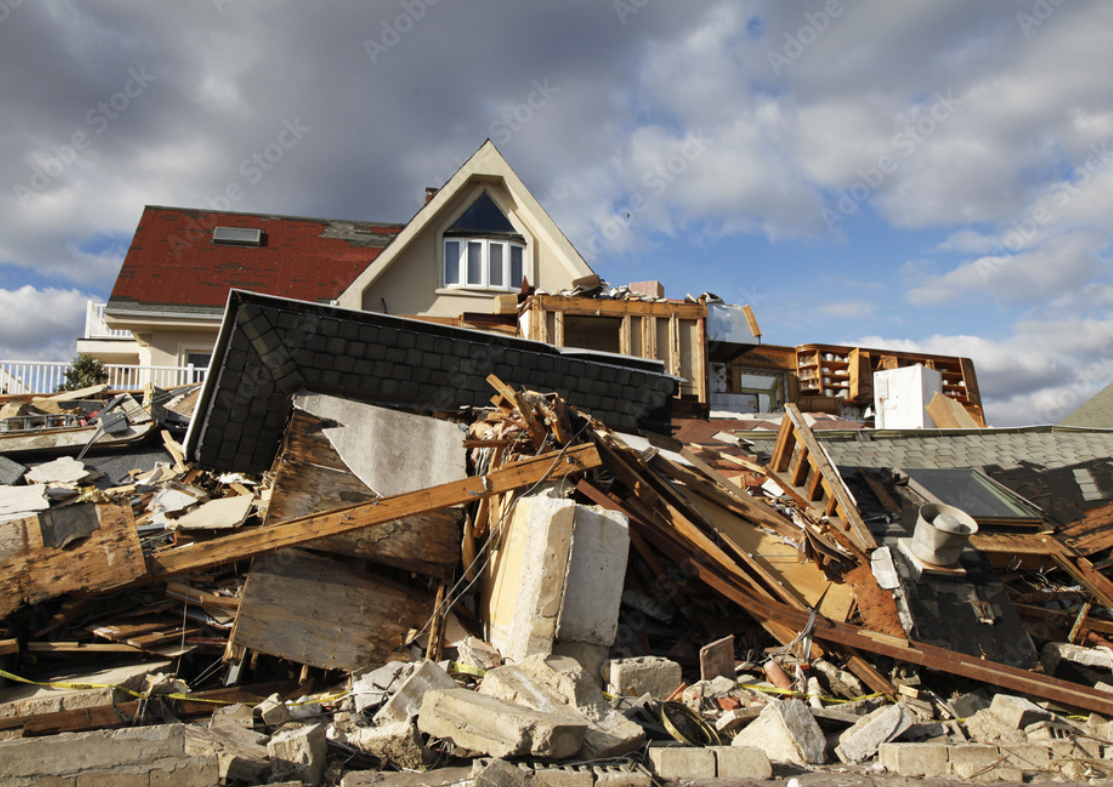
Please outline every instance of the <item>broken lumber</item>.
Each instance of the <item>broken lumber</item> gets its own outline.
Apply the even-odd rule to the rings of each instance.
[[[388,527],[396,520],[469,502],[600,466],[601,460],[596,447],[586,444],[508,464],[483,476],[479,476],[297,519],[272,527],[237,533],[208,541],[158,551],[149,556],[147,579],[151,580],[204,569],[326,537],[373,527]]]

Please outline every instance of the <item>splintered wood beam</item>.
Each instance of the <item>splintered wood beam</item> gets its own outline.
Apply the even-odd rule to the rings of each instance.
[[[544,480],[599,467],[602,461],[594,445],[585,444],[562,451],[552,452],[501,467],[484,476],[478,476],[293,520],[268,528],[241,532],[208,541],[155,552],[148,557],[148,580],[201,570],[326,537],[378,526],[386,527],[395,520],[470,502],[535,484]]]

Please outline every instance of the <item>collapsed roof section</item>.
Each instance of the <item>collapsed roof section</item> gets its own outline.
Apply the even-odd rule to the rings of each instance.
[[[427,411],[451,411],[489,405],[490,395],[486,377],[493,372],[510,384],[553,391],[613,427],[618,429],[653,428],[666,432],[679,379],[666,373],[658,361],[581,351],[565,352],[546,344],[382,314],[364,312],[232,290],[210,368],[186,441],[187,454],[209,468],[261,473],[270,467],[289,414],[289,397],[297,391],[308,390],[391,406]]]

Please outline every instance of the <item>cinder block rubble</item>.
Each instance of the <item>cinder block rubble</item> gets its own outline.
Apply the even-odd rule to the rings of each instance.
[[[750,722],[733,740],[732,746],[752,746],[762,749],[773,762],[788,763],[804,766],[825,763],[825,737],[806,704],[798,700],[771,702],[754,721]]]

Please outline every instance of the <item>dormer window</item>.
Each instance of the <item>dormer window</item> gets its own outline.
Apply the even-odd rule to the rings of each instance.
[[[520,290],[525,274],[525,241],[494,202],[487,192],[483,192],[449,229],[444,232],[442,277],[444,286],[452,288],[495,290]]]

